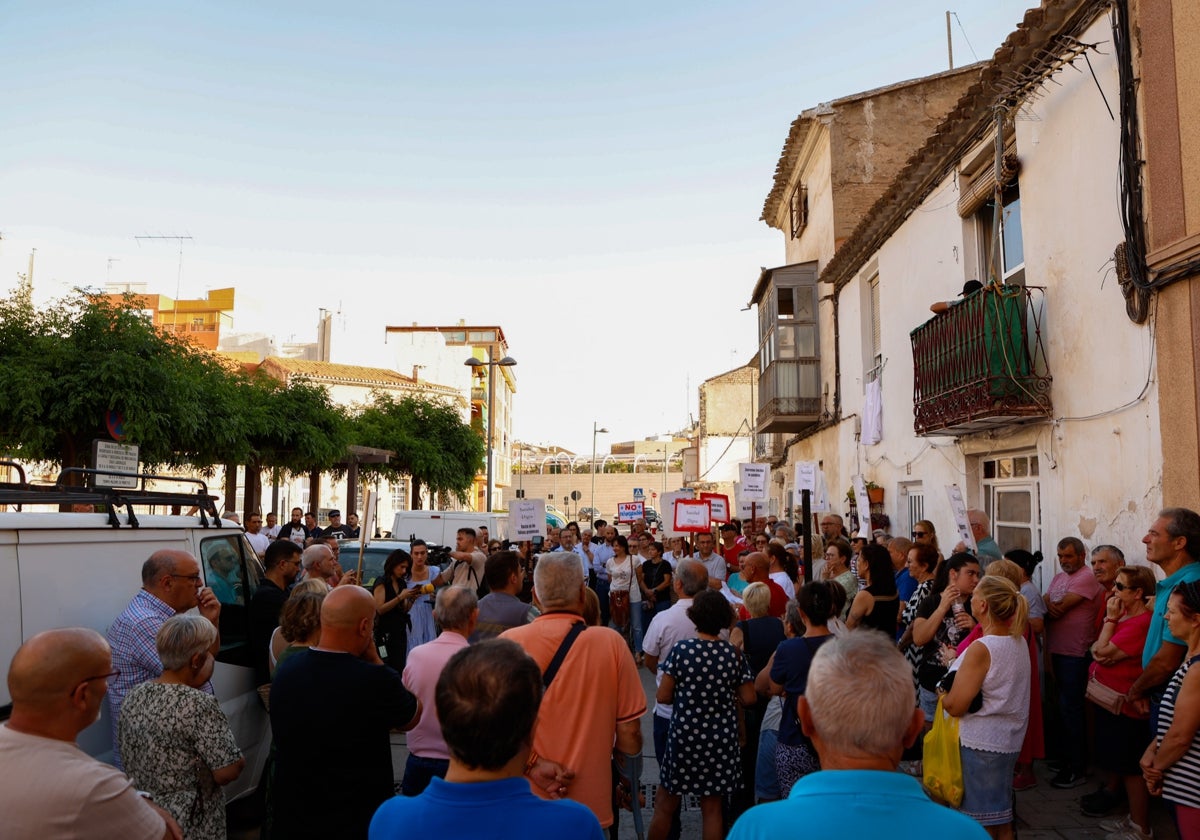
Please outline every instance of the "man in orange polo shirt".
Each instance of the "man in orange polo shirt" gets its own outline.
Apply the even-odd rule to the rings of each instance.
[[[646,711],[646,699],[634,659],[621,636],[609,628],[587,627],[576,637],[544,696],[535,728],[534,752],[552,759],[576,774],[567,796],[589,807],[605,829],[613,823],[611,757],[614,751],[639,756],[642,746],[640,719]],[[545,673],[574,623],[582,623],[585,584],[580,563],[572,553],[542,554],[534,573],[534,595],[543,613],[530,624],[505,631],[501,636],[519,644]],[[534,784],[532,792],[547,799],[546,793]]]

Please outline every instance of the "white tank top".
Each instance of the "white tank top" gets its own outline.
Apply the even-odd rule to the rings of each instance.
[[[983,705],[979,712],[965,714],[960,723],[960,743],[966,747],[987,752],[1016,753],[1020,751],[1028,722],[1030,695],[1030,659],[1026,639],[1007,636],[984,635],[971,644],[985,644],[990,654],[990,666],[982,685]],[[966,650],[952,665],[951,670],[957,670],[966,654]]]

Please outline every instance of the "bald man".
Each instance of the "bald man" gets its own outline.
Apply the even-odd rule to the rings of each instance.
[[[788,599],[787,594],[779,584],[770,578],[770,559],[765,553],[754,551],[742,557],[740,570],[742,578],[747,584],[758,582],[767,585],[771,595],[768,615],[777,618],[782,618],[785,612]],[[746,619],[750,617],[744,606],[738,605],[739,618]]]
[[[373,811],[393,794],[394,779],[389,734],[392,729],[409,730],[418,723],[421,712],[419,701],[403,686],[400,675],[381,661],[372,636],[376,609],[373,597],[362,587],[348,586],[335,588],[322,602],[321,633],[317,646],[286,659],[276,672],[270,695],[270,714],[276,749],[273,819],[276,836],[291,838],[365,838]],[[313,797],[314,772],[336,774],[337,790]],[[332,725],[314,725],[314,718],[337,722]]]
[[[125,610],[110,625],[107,635],[118,676],[112,681],[108,695],[114,764],[122,768],[118,743],[118,729],[120,708],[125,696],[137,685],[161,676],[162,670],[155,641],[156,634],[168,618],[195,608],[218,629],[221,605],[211,588],[203,586],[199,563],[190,553],[181,550],[165,549],[153,553],[142,566],[142,586]],[[211,650],[215,657],[220,650],[219,634]],[[213,694],[211,683],[206,683],[204,690]]]
[[[179,826],[169,815],[138,794],[124,773],[85,754],[74,742],[79,733],[97,720],[113,669],[109,646],[101,635],[89,629],[75,628],[45,631],[26,641],[14,655],[7,679],[12,702],[11,718],[0,728],[0,767],[7,768],[0,790],[0,834],[7,840],[43,840],[49,838],[121,837],[125,840],[156,840],[182,837]]]

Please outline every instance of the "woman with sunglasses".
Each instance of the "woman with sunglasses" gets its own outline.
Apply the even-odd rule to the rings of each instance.
[[[1186,582],[1178,585],[1169,597],[1165,618],[1171,636],[1188,641],[1184,660],[1168,684],[1160,705],[1156,737],[1141,758],[1142,772],[1151,795],[1160,795],[1174,807],[1174,817],[1182,840],[1200,839],[1200,747],[1197,737],[1200,723],[1200,668],[1192,668],[1200,658],[1200,582]]]
[[[935,529],[932,522],[925,520],[921,520],[914,524],[912,532],[912,538],[915,544],[926,544],[932,546],[934,550],[941,554]]]
[[[1094,660],[1089,673],[1090,679],[1125,696],[1133,683],[1142,674],[1142,657],[1152,614],[1146,602],[1155,592],[1155,578],[1147,567],[1128,566],[1120,568],[1114,586],[1114,593],[1107,602],[1100,636],[1090,649]],[[1134,831],[1136,836],[1149,836],[1149,796],[1141,774],[1139,762],[1146,745],[1146,721],[1128,703],[1116,708],[1105,708],[1093,701],[1095,727],[1093,760],[1109,777],[1109,783],[1102,789],[1110,808],[1118,799],[1116,790],[1123,782],[1130,811],[1128,816],[1113,823],[1114,831]]]

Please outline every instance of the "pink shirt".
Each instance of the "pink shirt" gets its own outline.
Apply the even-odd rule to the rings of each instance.
[[[1090,569],[1084,566],[1072,574],[1061,572],[1054,577],[1045,595],[1046,605],[1063,600],[1069,594],[1078,594],[1084,598],[1083,602],[1077,604],[1055,620],[1046,615],[1047,653],[1080,657],[1085,656],[1096,637],[1095,615],[1102,602],[1103,588]]]
[[[403,684],[421,701],[422,713],[419,724],[407,733],[407,746],[411,753],[423,758],[449,759],[449,752],[443,738],[436,710],[435,697],[436,684],[444,667],[453,655],[469,645],[467,639],[456,631],[446,631],[430,642],[417,646],[408,654],[406,666],[402,676]]]

